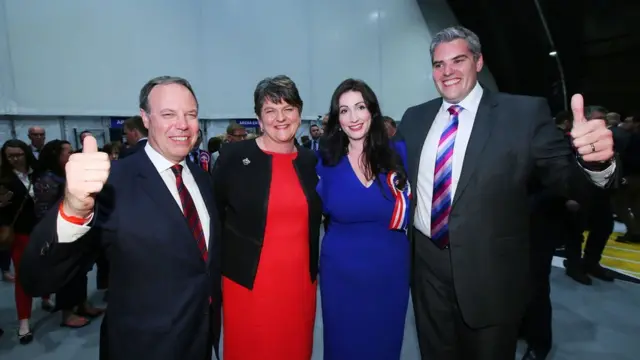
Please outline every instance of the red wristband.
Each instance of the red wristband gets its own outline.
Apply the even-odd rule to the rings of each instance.
[[[66,221],[76,225],[83,225],[87,222],[88,218],[84,218],[73,216],[66,215],[63,209],[63,202],[61,202],[59,208],[59,213],[62,218]]]

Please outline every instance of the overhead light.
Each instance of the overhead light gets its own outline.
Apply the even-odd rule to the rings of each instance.
[[[549,53],[550,54],[548,55],[553,57],[557,56],[557,52],[555,51],[550,51]]]

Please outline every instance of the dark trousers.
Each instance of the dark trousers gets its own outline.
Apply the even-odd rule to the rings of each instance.
[[[610,195],[608,191],[600,189],[594,189],[590,197],[589,203],[581,204],[581,208],[578,214],[579,218],[578,228],[574,230],[575,235],[567,238],[566,249],[566,256],[569,263],[574,264],[579,262],[582,257],[584,265],[591,266],[599,264],[606,244],[613,230],[614,223]],[[589,232],[584,249],[584,256],[582,256],[582,245],[583,237],[582,232],[587,229]]]
[[[63,286],[56,294],[56,308],[63,310],[71,310],[75,307],[84,304],[87,298],[87,274],[83,272],[80,272],[68,283]]]
[[[545,213],[534,214],[531,224],[531,248],[530,252],[531,258],[530,262],[531,266],[532,297],[524,317],[521,327],[521,332],[529,347],[533,348],[535,353],[541,356],[549,353],[552,346],[552,307],[550,295],[550,275],[553,256],[556,245],[562,240],[558,239],[564,232],[562,228],[567,223],[561,223],[562,217],[555,216],[568,212],[561,202],[559,212],[547,211],[551,209],[542,209]]]
[[[10,271],[11,259],[11,252],[8,248],[7,250],[0,250],[0,272],[6,272]]]
[[[97,290],[104,290],[108,289],[109,269],[109,263],[104,250],[100,250],[100,252],[96,260],[96,264],[97,270],[96,274]]]
[[[506,324],[477,329],[470,328],[464,321],[461,314],[454,289],[451,265],[450,253],[448,249],[441,250],[435,246],[431,240],[414,228],[415,253],[413,275],[412,297],[414,306],[418,338],[422,360],[514,360],[517,342],[519,324]]]

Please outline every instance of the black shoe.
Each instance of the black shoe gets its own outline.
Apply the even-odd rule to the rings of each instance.
[[[586,273],[584,268],[581,263],[574,263],[570,262],[565,259],[563,263],[565,269],[566,275],[570,277],[574,280],[584,285],[592,285],[592,280]]]
[[[603,267],[599,264],[593,265],[585,265],[585,272],[594,277],[603,281],[609,282],[613,282],[615,278],[613,271],[610,270]]]
[[[20,335],[19,330],[17,331],[19,343],[23,345],[26,345],[32,342],[33,340],[33,335],[32,331],[30,331],[27,333],[23,335]]]
[[[528,347],[523,357],[522,356],[522,360],[545,360],[547,356],[544,354],[537,353],[530,347]]]

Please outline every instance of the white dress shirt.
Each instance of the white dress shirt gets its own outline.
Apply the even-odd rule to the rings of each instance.
[[[33,170],[29,169],[28,173],[23,173],[16,170],[13,171],[24,186],[29,191],[29,195],[31,198],[35,198],[34,191],[30,177],[31,174],[32,176]]]
[[[202,196],[195,180],[185,160],[180,163],[183,167],[182,174],[183,182],[190,194],[194,202],[203,230],[205,238],[205,243],[208,245],[210,234],[210,217]],[[144,149],[156,169],[176,202],[182,211],[182,205],[176,184],[176,178],[171,168],[174,164],[165,158],[154,149],[147,143]],[[75,241],[88,232],[90,228],[87,224],[91,222],[90,218],[85,225],[78,225],[68,222],[58,215],[57,226],[58,241],[61,243],[67,243]],[[157,216],[154,214],[148,214],[148,216]]]
[[[431,214],[434,172],[437,150],[439,139],[450,119],[448,108],[453,105],[444,100],[426,137],[420,158],[417,182],[417,204],[414,219],[414,226],[426,236],[431,236]],[[451,199],[455,195],[462,168],[464,158],[477,112],[483,93],[482,87],[477,83],[467,97],[457,104],[463,108],[458,117],[458,128],[455,140],[452,161],[452,172]],[[604,187],[615,170],[615,162],[610,167],[600,172],[594,172],[584,169],[594,183],[600,187]]]

